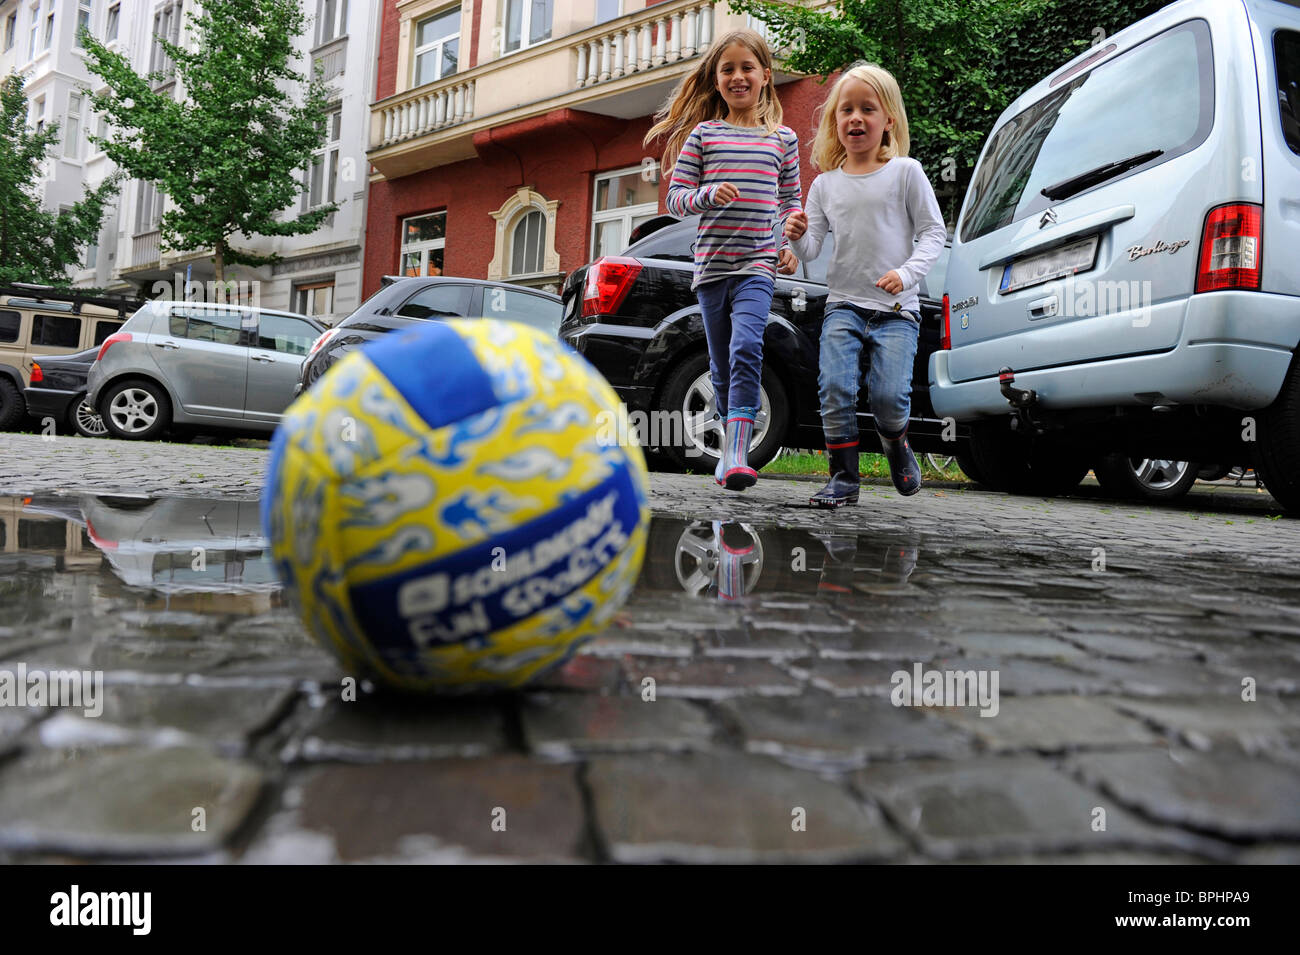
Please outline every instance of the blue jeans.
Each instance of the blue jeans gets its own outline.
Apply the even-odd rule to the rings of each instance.
[[[730,408],[759,408],[764,331],[774,291],[774,279],[763,275],[739,275],[699,285],[697,295],[703,317],[710,362],[710,372],[720,416],[725,420]]]
[[[860,356],[864,346],[869,349],[869,370],[866,376],[871,411],[875,418],[878,432],[882,437],[896,438],[906,430],[910,415],[910,393],[920,325],[920,316],[908,311],[891,312],[867,309],[839,301],[827,310],[823,323],[820,344],[819,392],[823,429],[827,439],[856,438],[858,432],[856,415],[860,381]]]

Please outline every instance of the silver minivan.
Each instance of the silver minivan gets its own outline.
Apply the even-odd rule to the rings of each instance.
[[[98,409],[110,436],[151,440],[174,425],[201,426],[258,433],[272,433],[292,399],[303,359],[325,327],[307,316],[234,305],[157,300],[142,308],[103,343],[87,379],[87,402]]]
[[[1016,99],[999,118],[984,146],[957,224],[946,280],[944,347],[930,358],[931,399],[938,414],[973,425],[968,470],[988,485],[1021,492],[1052,493],[1075,485],[1095,462],[1109,455],[1257,466],[1271,492],[1287,509],[1300,510],[1300,301],[1300,0],[1181,0],[1095,45]]]

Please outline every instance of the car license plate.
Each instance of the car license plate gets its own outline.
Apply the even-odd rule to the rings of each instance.
[[[1099,238],[1095,235],[1053,250],[1013,261],[1005,267],[1000,286],[1000,292],[1010,292],[1040,284],[1062,277],[1091,270],[1095,264]]]

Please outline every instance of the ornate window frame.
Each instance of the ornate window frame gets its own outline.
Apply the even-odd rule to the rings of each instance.
[[[560,201],[548,199],[528,186],[522,186],[497,209],[489,214],[495,220],[494,255],[488,266],[487,278],[494,281],[508,281],[531,285],[552,283],[560,274],[560,258],[555,246],[556,228],[556,214]],[[507,275],[514,227],[522,222],[525,216],[534,211],[541,211],[545,221],[545,235],[542,266],[543,271],[522,276]]]

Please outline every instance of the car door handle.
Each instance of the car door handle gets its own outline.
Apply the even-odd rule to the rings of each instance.
[[[252,360],[264,363],[273,363],[276,361],[273,357],[265,355],[251,355]]]
[[[178,349],[179,345],[174,342],[168,341],[164,341],[162,342],[155,342],[155,347],[158,347],[173,350]]]
[[[1049,317],[1053,317],[1058,313],[1059,305],[1059,298],[1055,295],[1037,300],[1028,304],[1027,309],[1030,319],[1034,320]]]

